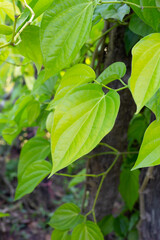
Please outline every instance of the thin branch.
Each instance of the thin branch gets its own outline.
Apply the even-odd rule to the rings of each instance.
[[[29,21],[26,22],[16,35],[14,39],[14,42],[16,42],[16,41],[20,36],[20,35],[27,26],[31,24],[35,16],[35,14],[32,8],[27,4],[26,0],[24,0],[25,5],[26,9],[27,7],[31,13],[31,19],[30,17]]]
[[[103,146],[104,146],[112,150],[117,153],[118,152],[119,152],[117,149],[106,143],[100,142],[102,143],[97,144]]]
[[[99,5],[104,4],[111,4],[109,3],[114,4],[125,4],[129,5],[142,9],[142,10],[146,8],[149,9],[153,8],[156,9],[160,9],[160,7],[154,6],[142,6],[135,3],[130,2],[126,1],[103,1],[105,2],[101,1],[97,4]]]

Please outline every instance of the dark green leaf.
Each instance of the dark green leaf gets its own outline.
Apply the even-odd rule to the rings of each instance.
[[[139,176],[140,172],[138,170],[133,172],[130,171],[130,169],[123,169],[120,176],[120,181],[119,190],[126,204],[130,211],[131,210],[132,210],[134,206],[134,205],[138,199],[139,193],[138,195],[139,185]]]

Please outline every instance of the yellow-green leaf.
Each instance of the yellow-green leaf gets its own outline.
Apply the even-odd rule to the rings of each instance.
[[[138,158],[133,168],[133,170],[135,169],[152,166],[159,165],[160,163],[160,121],[155,120],[155,121],[150,124],[145,133],[144,137],[139,153]]]
[[[111,91],[107,94],[105,96],[100,85],[92,84],[85,84],[76,88],[63,98],[63,101],[59,103],[54,113],[54,118],[53,125],[51,133],[51,148],[53,165],[52,174],[63,168],[67,166],[82,156],[90,152],[113,127],[116,119],[119,108],[119,95],[115,91]]]
[[[49,77],[54,75],[64,68],[68,66],[73,60],[87,39],[91,28],[92,19],[94,2],[91,0],[72,0],[66,1],[60,0],[56,0],[56,4],[54,3],[45,13],[42,20],[41,25],[41,46],[44,59],[44,65],[46,69],[45,75],[45,79],[49,78]]]
[[[137,106],[137,113],[141,110],[143,106],[147,103],[160,87],[160,37],[160,33],[155,33],[148,36],[147,36],[138,42],[134,47],[132,51],[133,58],[132,63],[132,72],[130,80],[130,87],[132,94]]]

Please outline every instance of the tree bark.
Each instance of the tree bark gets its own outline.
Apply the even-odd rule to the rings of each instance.
[[[144,198],[144,215],[140,225],[139,230],[140,240],[160,240],[160,233],[159,235],[160,227],[160,180],[160,166],[155,166],[157,167],[154,167],[153,173],[149,182],[143,192]],[[144,172],[143,175],[145,175]],[[144,169],[143,172],[145,171]]]
[[[127,132],[129,123],[135,111],[135,105],[132,98],[129,90],[126,89],[120,92],[121,104],[120,109],[115,125],[113,129],[102,141],[116,148],[120,151],[127,151]],[[98,221],[103,217],[109,214],[113,213],[114,204],[117,198],[118,194],[119,177],[120,173],[121,159],[120,157],[119,159],[111,171],[107,176],[103,184],[96,206],[96,217]],[[111,64],[115,62],[120,61],[124,62],[127,66],[127,73],[124,79],[126,82],[130,76],[130,57],[126,56],[124,45],[124,32],[125,28],[126,27],[122,26],[115,29],[111,32],[109,38],[111,39],[107,48],[107,55],[105,56],[104,63],[105,68]],[[106,155],[102,156],[98,156],[93,159],[89,161],[88,173],[99,173],[103,172],[110,166],[114,159],[114,155]],[[89,192],[89,200],[88,209],[91,209],[99,183],[100,179],[87,178],[87,189]],[[99,146],[92,152],[95,154],[102,152],[107,151],[105,147]],[[110,85],[113,88],[117,88],[122,87],[121,83],[118,81],[116,81]]]

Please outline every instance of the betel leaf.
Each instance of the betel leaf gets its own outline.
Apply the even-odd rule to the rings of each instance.
[[[20,199],[22,197],[27,194],[31,193],[35,188],[46,176],[50,174],[51,170],[51,163],[48,162],[44,160],[40,160],[29,164],[25,169],[22,176],[18,181],[18,185],[16,190],[15,199],[16,200]]]
[[[80,214],[80,210],[81,211],[79,207],[72,203],[66,203],[62,205],[57,209],[56,210],[52,216],[49,222],[49,225],[54,228],[60,230],[67,230],[72,229],[78,224],[82,222],[84,217]]]
[[[49,110],[53,109],[62,98],[71,90],[76,87],[85,83],[87,83],[93,81],[96,77],[95,73],[92,68],[84,64],[78,64],[74,66],[67,71],[61,80],[60,84],[56,92],[56,94],[54,98],[50,103],[47,108],[47,110]]]
[[[57,73],[62,69],[66,67],[70,64],[81,48],[87,39],[90,31],[91,27],[93,12],[93,8],[94,2],[91,0],[68,0],[64,2],[63,0],[57,0],[45,13],[42,20],[41,25],[41,46],[44,59],[45,73],[45,79],[49,78]]]
[[[11,35],[13,31],[12,27],[6,25],[0,24],[0,34],[5,35]]]
[[[123,21],[124,16],[130,12],[130,7],[128,5],[124,4],[125,5],[119,4],[109,4],[109,2],[105,3],[107,4],[98,5],[95,10],[94,15],[94,17],[100,15],[103,19],[107,20],[108,19],[116,19],[120,21]]]
[[[75,186],[80,183],[85,181],[86,177],[85,175],[86,173],[86,168],[82,169],[77,175],[77,177],[74,177],[69,183],[68,187],[70,188]],[[78,176],[79,175],[81,176]]]
[[[46,125],[46,129],[49,130],[47,131],[51,133],[51,128],[52,130],[54,116],[54,112],[52,112],[54,111],[50,112],[47,118]]]
[[[4,127],[2,131],[2,135],[4,139],[7,143],[11,145],[13,141],[18,135],[21,131],[21,128],[15,123],[17,122],[10,120],[12,121],[8,121],[6,125]]]
[[[81,240],[104,240],[104,238],[98,226],[98,225],[93,222],[89,221],[84,222],[86,223],[82,223],[76,226],[73,231],[71,239],[74,240],[76,239]]]
[[[119,190],[126,204],[130,211],[131,210],[132,210],[134,206],[134,205],[138,199],[139,193],[138,194],[139,186],[139,177],[140,171],[138,170],[131,172],[130,169],[123,169],[120,176],[120,181]]]
[[[41,137],[35,137],[31,139],[23,146],[23,147],[21,151],[19,164],[18,167],[18,179],[20,179],[25,171],[26,168],[31,164],[39,160],[44,159],[49,155],[50,151],[50,146],[49,142],[45,139]]]
[[[156,1],[156,5],[159,9],[158,10],[160,11],[160,0],[154,0]]]
[[[122,62],[116,62],[112,64],[103,71],[97,79],[97,81],[104,84],[105,85],[106,85],[111,82],[117,79],[120,79],[125,75],[126,71],[126,65]]]
[[[38,101],[35,100],[31,102],[32,103],[27,106],[28,120],[28,124],[30,125],[36,120],[40,113],[40,105]]]
[[[33,0],[31,1],[30,1],[29,5],[33,10],[35,14],[34,20],[35,19],[41,15],[42,13],[46,11],[53,2],[55,0]],[[18,19],[16,26],[16,32],[24,25],[27,20],[29,20],[30,16],[30,10],[27,8],[25,8],[25,9],[21,15]]]
[[[127,2],[130,2],[138,5],[142,7],[141,8],[135,7],[137,6],[130,5],[134,11],[143,21],[154,29],[154,30],[159,31],[160,29],[160,13],[156,7],[156,0],[130,0]],[[143,8],[143,6],[148,6],[148,7],[148,8]],[[151,6],[151,8],[150,9],[149,6]]]
[[[159,120],[160,118],[160,88],[149,101],[149,103],[148,101],[146,105],[156,116],[157,120]]]
[[[146,167],[153,166],[160,164],[160,121],[154,120],[147,129],[145,133],[144,137],[139,153],[138,158],[133,168],[131,169],[134,170],[140,168]]]
[[[38,70],[39,71],[42,65],[43,61],[43,59],[40,46],[40,29],[38,26],[34,26],[32,25],[27,27],[26,27],[21,34],[21,41],[18,45],[17,47],[21,54],[34,62],[35,62],[36,66]]]
[[[68,234],[68,231],[61,231],[56,229],[52,232],[51,239],[52,240],[71,240],[71,235]]]
[[[102,219],[99,223],[98,221],[98,225],[101,230],[101,231],[103,234],[105,236],[111,233],[112,231],[113,233],[113,229],[114,217],[112,215],[108,215],[103,218]]]
[[[129,226],[129,221],[127,217],[122,215],[119,215],[118,217],[114,219],[114,231],[116,234],[117,235],[121,237],[123,238],[121,239],[125,239],[126,238]]]
[[[52,174],[63,168],[67,166],[82,156],[90,152],[113,127],[118,113],[120,101],[119,96],[116,91],[111,91],[107,94],[105,96],[100,85],[92,84],[85,84],[76,88],[72,91],[63,99],[62,103],[60,102],[54,113],[54,121],[51,133],[51,148],[53,165]]]
[[[14,11],[13,4],[11,2],[7,1],[0,1],[0,10],[3,10],[14,22]],[[16,5],[16,10],[17,14],[20,14],[20,11],[18,7]]]
[[[136,34],[141,36],[144,37],[147,35],[148,35],[155,32],[151,27],[143,22],[137,15],[133,15],[130,20],[129,25],[129,29]]]
[[[160,76],[160,33],[156,33],[149,35],[144,38],[137,43],[134,47],[132,51],[133,58],[132,63],[132,71],[130,81],[130,89],[137,106],[137,113],[141,110],[143,106],[147,103],[160,87],[159,74]]]

